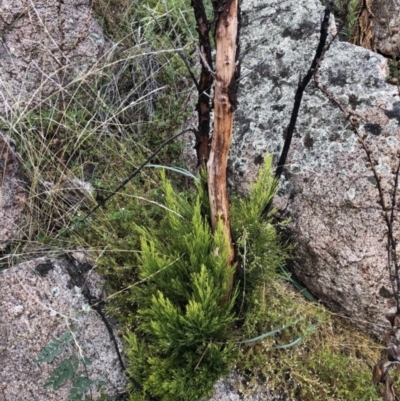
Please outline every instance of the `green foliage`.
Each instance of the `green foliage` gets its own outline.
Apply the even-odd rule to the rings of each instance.
[[[265,205],[269,203],[276,191],[277,185],[273,174],[272,157],[269,156],[265,158],[265,165],[260,171],[257,181],[250,186],[249,195],[245,198],[233,198],[232,203],[231,214],[232,230],[236,240],[239,262],[243,276],[241,282],[243,288],[248,294],[261,282],[269,282],[272,277],[276,277],[279,267],[283,265],[284,261],[287,256],[288,248],[282,245],[272,222],[272,218],[275,210],[271,210],[267,218],[263,220],[262,215]],[[243,300],[246,305],[250,305],[247,301]]]
[[[141,233],[141,252],[138,257],[138,277],[144,284],[131,287],[129,296],[132,303],[137,305],[138,321],[135,332],[129,332],[126,337],[129,345],[128,357],[130,361],[129,372],[143,387],[146,392],[163,400],[188,400],[203,398],[211,393],[214,382],[222,375],[227,373],[235,355],[231,346],[226,343],[230,336],[230,328],[234,321],[232,310],[236,296],[234,291],[229,301],[225,300],[233,270],[227,266],[228,255],[221,225],[213,235],[208,223],[202,213],[205,196],[200,183],[198,187],[198,194],[194,199],[190,194],[186,197],[177,194],[168,180],[162,173],[163,189],[167,211],[158,228],[137,227],[137,231]],[[141,394],[134,394],[132,399],[140,399]]]
[[[81,375],[78,375],[74,381],[72,386],[70,392],[68,399],[71,400],[82,400],[85,394],[95,383],[95,382]],[[104,382],[101,382],[100,385],[104,385]]]
[[[68,380],[73,377],[78,368],[78,363],[79,363],[78,359],[76,355],[72,355],[72,356],[61,361],[59,365],[53,370],[49,377],[46,381],[44,385],[45,388],[50,387],[54,389],[58,388],[62,385]]]
[[[283,266],[288,251],[295,249],[281,244],[271,220],[274,214],[273,209],[268,219],[262,221],[260,218],[264,205],[268,203],[276,190],[276,183],[273,178],[272,159],[267,156],[264,167],[260,171],[258,179],[251,187],[247,198],[233,199],[232,212],[232,225],[238,249],[239,264],[242,270],[237,308],[240,304],[240,329],[234,333],[240,343],[240,356],[236,362],[239,372],[245,377],[249,384],[246,388],[239,388],[245,394],[251,394],[254,387],[258,393],[265,383],[269,392],[274,388],[277,395],[284,393],[289,399],[305,401],[379,400],[378,393],[371,381],[371,367],[378,356],[370,339],[343,327],[343,323],[330,317],[327,312],[316,303],[308,301],[314,299],[312,295],[306,291],[290,275]],[[294,288],[285,283],[292,283]]]
[[[352,40],[354,36],[356,25],[357,27],[358,19],[363,2],[359,0],[349,0],[347,4],[346,24],[347,30],[347,35],[350,41],[351,40]]]
[[[52,387],[55,391],[69,380],[71,380],[71,385],[68,400],[76,400],[91,401],[92,397],[87,395],[88,391],[96,384],[99,389],[107,384],[101,380],[97,382],[90,379],[86,376],[82,374],[81,363],[86,373],[86,367],[92,364],[90,358],[78,356],[75,352],[68,358],[63,358],[52,371],[44,384],[44,388]],[[53,362],[53,360],[67,349],[71,348],[71,342],[78,330],[71,330],[61,335],[60,338],[53,338],[50,342],[40,353],[34,363],[39,365]]]
[[[72,249],[75,244],[89,248],[98,257],[98,265],[112,292],[109,311],[119,319],[126,336],[130,375],[143,385],[145,392],[165,400],[194,400],[209,394],[216,379],[227,373],[235,362],[252,387],[267,378],[270,386],[285,393],[292,399],[328,401],[378,399],[375,390],[369,381],[369,361],[377,361],[376,354],[365,353],[374,347],[363,337],[357,337],[360,347],[353,345],[357,334],[347,329],[340,334],[331,327],[339,325],[318,306],[308,303],[280,279],[282,268],[288,249],[281,244],[272,221],[273,212],[266,221],[260,219],[261,211],[276,189],[269,157],[247,199],[237,197],[232,200],[232,230],[238,255],[237,285],[228,303],[225,298],[232,269],[226,269],[226,251],[220,228],[212,235],[207,220],[207,197],[200,184],[195,195],[175,188],[164,177],[162,184],[154,171],[147,169],[120,194],[114,197],[105,209],[99,211],[71,236],[67,228],[83,214],[76,206],[66,207],[62,184],[66,177],[78,177],[93,182],[98,201],[124,179],[157,146],[177,129],[191,110],[186,103],[193,86],[183,62],[175,48],[182,48],[187,56],[193,53],[192,35],[196,37],[189,1],[177,0],[154,1],[100,0],[93,3],[108,36],[125,47],[99,73],[93,81],[84,77],[31,112],[16,113],[11,121],[1,122],[15,140],[31,184],[31,217],[27,244],[32,240],[54,244],[54,233],[62,234],[63,243],[57,238],[56,247]],[[87,392],[95,383],[81,373],[89,361],[72,357],[60,361],[47,382],[52,387],[71,381],[70,399],[88,399]],[[59,357],[71,344],[71,334],[66,332],[65,337],[54,340],[38,358],[37,363],[48,363]],[[166,149],[153,163],[175,165],[182,146],[177,144]],[[146,394],[132,390],[131,400],[145,400]],[[276,333],[245,344],[237,344],[272,331]],[[59,94],[67,100],[61,109],[57,98]],[[276,349],[294,343],[295,347]],[[21,250],[13,253],[26,254],[26,248]],[[183,181],[172,174],[180,185]]]
[[[126,335],[130,375],[141,384],[147,393],[165,400],[185,400],[198,399],[209,394],[216,379],[227,372],[237,355],[239,340],[249,339],[255,328],[264,329],[265,325],[250,322],[259,312],[252,302],[260,298],[259,287],[277,276],[276,270],[284,261],[287,251],[280,245],[278,236],[269,218],[262,221],[261,214],[277,187],[273,179],[271,158],[266,158],[266,163],[246,199],[233,199],[232,220],[233,231],[237,239],[240,265],[243,269],[243,276],[239,277],[239,292],[246,291],[246,297],[239,299],[235,290],[229,302],[224,302],[232,269],[226,268],[227,252],[220,226],[213,235],[204,216],[208,216],[207,199],[200,181],[197,186],[197,194],[182,192],[178,194],[162,173],[164,212],[157,216],[157,225],[142,219],[136,214],[137,206],[130,201],[124,203],[124,209],[111,214],[114,229],[121,234],[114,245],[123,245],[140,235],[140,244],[136,244],[137,253],[120,256],[120,269],[116,264],[112,275],[119,288],[127,288],[114,298],[112,312],[121,318],[130,329]],[[294,319],[290,321],[300,327],[300,331],[291,330],[280,345],[289,346],[291,342],[297,344],[305,336],[309,336],[310,319],[303,323],[297,323]],[[240,332],[233,330],[235,321],[233,310],[250,312],[249,319],[241,322],[242,328]],[[132,388],[132,400],[141,399],[146,396]],[[104,258],[110,263],[112,256],[108,255],[98,260],[102,266]]]
[[[58,250],[72,246],[70,230],[85,212],[106,196],[142,162],[164,140],[174,134],[191,110],[186,104],[193,85],[187,78],[188,72],[174,47],[181,47],[189,52],[190,34],[182,15],[189,17],[190,4],[176,0],[151,4],[147,2],[101,0],[94,2],[95,10],[108,34],[117,43],[123,43],[117,52],[110,52],[94,67],[85,73],[77,72],[72,82],[68,82],[53,95],[44,97],[37,106],[16,108],[1,123],[15,143],[23,164],[26,180],[29,184],[29,212],[26,217],[26,228],[21,229],[24,233],[24,242],[12,244],[9,255],[28,255],[42,245],[51,246]],[[147,170],[133,186],[132,195],[145,197],[158,185],[159,178]],[[94,193],[85,192],[77,202],[68,190],[68,184],[75,179],[79,179],[93,184]],[[182,149],[182,144],[175,143],[165,148],[153,162],[167,164],[177,159]],[[143,22],[143,17],[154,7],[155,20]],[[166,29],[156,29],[158,22],[167,24]],[[167,11],[168,22],[162,14],[162,6]],[[107,230],[100,235],[102,239],[109,236]],[[177,43],[177,39],[182,40],[182,47]],[[104,243],[96,242],[102,248]]]
[[[233,224],[240,227],[244,224],[246,225],[257,226],[260,222],[262,214],[266,204],[270,202],[276,193],[277,185],[273,172],[273,160],[271,156],[266,156],[263,167],[259,171],[257,180],[250,185],[249,193],[246,198],[240,198],[236,200],[237,207],[241,210],[241,213],[234,211],[232,212],[233,216]],[[273,210],[270,213],[271,216],[274,212]]]
[[[76,330],[72,330],[65,333],[61,335],[59,339],[55,338],[51,340],[49,344],[41,351],[38,357],[34,362],[34,363],[39,365],[45,363],[49,363],[53,361],[55,357],[62,353],[66,348],[70,346],[71,341],[73,337],[77,332]]]
[[[347,329],[338,329],[332,334],[333,326],[341,327],[339,322],[335,321],[317,303],[311,303],[287,284],[296,282],[282,269],[289,247],[281,244],[272,220],[274,211],[265,220],[261,218],[261,213],[276,189],[271,158],[267,157],[258,179],[251,187],[247,197],[233,197],[231,212],[232,230],[238,251],[237,288],[233,295],[236,303],[222,304],[230,271],[225,269],[226,253],[220,230],[211,235],[207,219],[208,214],[207,197],[200,182],[197,187],[197,193],[177,192],[163,174],[161,187],[153,192],[153,200],[159,204],[147,209],[136,199],[120,195],[110,206],[110,218],[107,223],[109,251],[98,260],[114,289],[121,292],[112,297],[110,311],[122,321],[126,329],[127,353],[130,375],[143,386],[144,392],[131,388],[130,401],[143,400],[149,395],[165,400],[192,400],[207,396],[211,392],[213,383],[235,364],[250,384],[240,390],[245,393],[250,392],[253,386],[260,388],[264,379],[268,377],[268,387],[287,394],[290,399],[339,401],[365,399],[377,400],[378,394],[370,381],[370,365],[376,358],[375,350],[365,355],[365,349],[372,349],[370,341]],[[347,347],[356,334],[358,346]],[[130,246],[132,252],[117,252]],[[340,377],[341,381],[334,381],[334,377]],[[129,186],[127,194],[134,190]]]
[[[355,29],[358,19],[362,5],[362,0],[336,0],[333,4],[333,11],[335,16],[339,17],[340,21],[344,21],[344,26],[346,33],[347,39],[351,42],[354,38]],[[326,0],[322,0],[322,3],[326,5],[329,2]]]
[[[193,13],[189,2],[185,0],[100,0],[95,3],[94,9],[107,34],[115,41],[129,45],[134,37],[138,41],[138,36],[143,35],[146,40],[160,40],[164,39],[164,45],[167,43],[165,35],[166,33],[170,39],[178,40],[185,44],[185,38],[190,38],[191,34],[195,34],[193,22]],[[164,49],[172,46],[164,46]]]

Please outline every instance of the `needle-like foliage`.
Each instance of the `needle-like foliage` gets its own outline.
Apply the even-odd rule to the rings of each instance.
[[[138,305],[138,326],[136,331],[128,334],[130,367],[129,372],[143,387],[146,392],[163,400],[194,400],[209,394],[215,381],[223,374],[227,373],[235,355],[231,346],[226,344],[234,319],[233,308],[236,292],[227,303],[224,299],[233,269],[227,266],[228,254],[221,226],[212,234],[206,218],[202,213],[205,195],[200,184],[195,198],[191,199],[177,194],[163,173],[162,181],[167,211],[161,222],[158,230],[148,230],[142,227],[137,229],[141,234],[141,253],[139,257],[138,276],[144,281],[143,285],[131,287],[131,300]],[[135,394],[132,399],[140,399],[141,395]]]

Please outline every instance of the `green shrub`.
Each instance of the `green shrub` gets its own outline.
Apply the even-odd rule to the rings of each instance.
[[[191,193],[182,191],[178,193],[162,172],[162,191],[156,190],[152,199],[159,204],[152,207],[159,212],[150,213],[137,204],[137,199],[126,197],[133,187],[128,188],[128,194],[118,196],[110,203],[107,240],[109,251],[98,262],[114,290],[121,290],[113,299],[110,311],[122,321],[126,329],[127,351],[129,362],[129,374],[143,386],[143,391],[132,390],[131,400],[144,399],[146,393],[164,400],[193,400],[203,398],[211,393],[215,381],[229,371],[239,351],[237,327],[243,324],[242,319],[237,319],[238,314],[248,309],[248,299],[238,298],[238,291],[246,290],[250,298],[258,283],[266,281],[273,277],[286,256],[285,248],[281,246],[270,216],[267,220],[261,221],[261,213],[277,188],[272,177],[272,159],[268,157],[257,182],[253,185],[248,198],[234,200],[232,210],[232,229],[237,242],[240,266],[245,269],[237,278],[237,285],[227,303],[226,296],[235,267],[227,267],[228,255],[221,226],[212,234],[208,220],[208,200],[201,181],[196,182],[197,192]],[[129,249],[136,252],[119,253],[118,249]],[[125,199],[122,210],[120,197]],[[96,233],[89,238],[95,239]]]
[[[216,380],[228,372],[235,356],[232,346],[226,344],[230,337],[230,329],[235,319],[232,311],[236,295],[235,290],[229,302],[224,301],[234,269],[227,266],[228,254],[221,226],[212,234],[206,218],[202,213],[202,206],[207,199],[199,184],[197,197],[178,195],[162,173],[163,188],[167,210],[158,228],[149,230],[145,227],[138,227],[137,231],[141,233],[141,252],[138,258],[138,278],[144,282],[140,285],[132,287],[129,295],[131,302],[137,305],[137,326],[135,331],[130,331],[127,335],[130,374],[141,384],[146,392],[163,400],[193,400],[209,395]],[[138,399],[135,395],[131,399]]]
[[[281,244],[272,221],[273,210],[266,220],[260,219],[261,212],[277,188],[272,176],[272,161],[268,157],[257,181],[251,188],[248,197],[233,197],[231,210],[232,232],[235,239],[238,258],[234,296],[228,304],[222,303],[231,270],[225,268],[226,255],[219,231],[212,235],[208,225],[208,213],[207,198],[201,185],[197,185],[197,192],[176,191],[163,173],[161,189],[154,185],[147,196],[154,203],[145,208],[143,202],[133,196],[138,186],[129,186],[124,194],[119,194],[109,203],[108,220],[100,219],[96,230],[90,237],[90,241],[106,242],[108,247],[97,262],[109,283],[109,290],[118,292],[111,295],[109,311],[122,322],[127,343],[128,373],[143,386],[143,391],[131,388],[131,401],[146,400],[150,394],[160,400],[196,400],[209,395],[216,380],[224,375],[235,365],[249,384],[245,387],[236,382],[238,389],[246,394],[264,386],[277,394],[287,394],[289,399],[305,401],[379,400],[378,392],[369,379],[374,361],[378,358],[379,347],[366,337],[346,327],[315,302],[310,302],[280,278],[280,267],[284,263],[288,247]],[[245,344],[238,343],[286,326],[274,335]]]

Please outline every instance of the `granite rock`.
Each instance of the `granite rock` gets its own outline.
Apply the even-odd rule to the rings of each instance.
[[[0,133],[0,251],[4,250],[11,241],[21,237],[21,224],[23,220],[23,212],[26,206],[28,196],[21,171],[21,165],[17,153],[16,153],[11,139]]]
[[[69,85],[72,81],[89,74],[101,61],[104,56],[111,47],[111,43],[104,35],[100,26],[94,17],[91,2],[87,0],[57,0],[50,2],[42,0],[2,0],[0,4],[0,31],[1,35],[0,46],[0,115],[6,116],[8,120],[33,107],[53,94],[63,92],[63,96],[67,96]]]
[[[393,310],[394,302],[387,266],[387,231],[379,204],[376,182],[364,151],[343,112],[335,105],[311,82],[304,95],[291,148],[275,205],[284,216],[292,218],[288,228],[289,235],[297,245],[294,255],[293,270],[296,276],[317,296],[333,310],[352,319],[353,324],[364,331],[380,336],[389,326],[383,315]],[[242,4],[243,14],[241,44],[242,73],[238,98],[239,102],[229,165],[231,184],[243,192],[255,177],[265,154],[270,153],[279,156],[289,121],[299,77],[304,76],[311,64],[319,39],[320,24],[324,8],[318,0],[290,0],[279,2],[272,0],[244,0]],[[357,113],[359,128],[372,152],[381,181],[387,205],[394,187],[394,171],[399,163],[397,153],[400,148],[400,99],[397,87],[387,84],[388,62],[383,56],[358,46],[335,40],[321,63],[319,80],[347,110]],[[395,236],[400,234],[400,225],[395,223]]]
[[[70,381],[56,390],[43,387],[51,372],[63,359],[70,357],[72,353],[89,358],[93,362],[87,369],[89,378],[94,381],[103,380],[107,383],[104,392],[109,396],[116,396],[125,391],[126,378],[119,362],[115,347],[104,323],[97,312],[88,306],[89,302],[85,295],[85,288],[89,288],[92,297],[102,299],[102,280],[93,270],[93,266],[86,262],[82,262],[81,252],[75,252],[68,258],[53,259],[44,257],[16,265],[0,272],[0,358],[2,365],[0,371],[1,395],[8,401],[30,400],[35,401],[67,401],[71,385]],[[34,363],[42,349],[52,340],[73,329],[76,329],[76,340],[50,364],[38,365]],[[93,397],[99,394],[94,387]],[[116,336],[120,350],[121,340]]]

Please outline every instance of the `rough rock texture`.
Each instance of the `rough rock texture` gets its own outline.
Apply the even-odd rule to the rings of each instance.
[[[100,280],[94,272],[87,271],[89,267],[78,254],[74,264],[66,259],[52,259],[43,258],[20,264],[0,272],[0,360],[2,364],[0,371],[0,381],[2,388],[0,400],[15,401],[27,400],[38,401],[66,401],[72,383],[68,382],[58,390],[44,389],[43,385],[56,364],[35,365],[33,362],[38,356],[43,347],[47,346],[52,339],[59,336],[73,328],[77,330],[76,338],[83,355],[91,359],[92,365],[88,367],[89,378],[93,380],[103,379],[108,383],[106,389],[107,395],[114,396],[124,391],[126,380],[118,361],[116,351],[104,323],[95,310],[85,311],[88,302],[77,284],[87,283],[90,289],[91,295],[97,298],[101,297]],[[74,346],[69,348],[56,359],[58,362],[71,355]],[[86,270],[86,274],[81,273]]]
[[[110,46],[103,34],[102,30],[92,14],[91,1],[87,0],[56,0],[52,1],[38,0],[2,0],[0,4],[0,31],[1,35],[0,46],[0,115],[9,115],[19,112],[21,108],[27,106],[31,107],[47,96],[58,91],[76,77],[84,74],[98,62]]]
[[[379,52],[387,56],[400,58],[400,0],[370,0],[370,10],[372,14],[374,37],[374,48]]]
[[[364,152],[343,113],[334,105],[311,82],[304,96],[295,133],[276,205],[293,219],[288,228],[297,245],[294,263],[294,271],[313,293],[334,310],[352,318],[355,326],[380,336],[389,326],[383,315],[391,310],[394,304],[387,268],[386,231],[379,204],[376,183]],[[233,184],[243,189],[255,176],[266,152],[279,155],[288,123],[299,78],[308,70],[317,46],[323,7],[318,0],[291,0],[280,2],[273,0],[243,0],[243,19],[241,44],[242,73],[236,118],[236,130],[231,151],[230,171]],[[397,166],[400,135],[400,100],[397,88],[386,83],[388,71],[387,60],[377,54],[358,46],[335,41],[321,64],[320,79],[344,107],[354,109],[359,115],[359,126],[373,152],[387,200],[393,187],[394,177],[392,170]],[[396,224],[395,232],[399,232],[400,223]]]
[[[12,239],[19,237],[19,225],[23,211],[25,207],[27,199],[27,193],[24,187],[22,179],[20,166],[14,149],[12,145],[12,141],[4,136],[0,132],[0,251],[5,249]]]
[[[245,379],[237,374],[234,370],[227,378],[220,380],[216,383],[214,387],[215,391],[212,397],[206,401],[284,401],[288,398],[284,395],[278,396],[270,394],[272,393],[267,389],[267,385],[260,386],[255,388],[252,394],[244,394],[237,389],[243,386],[244,381],[245,383]]]

